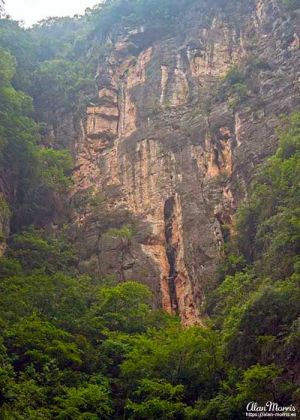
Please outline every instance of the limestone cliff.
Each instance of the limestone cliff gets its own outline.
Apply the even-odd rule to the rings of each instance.
[[[4,194],[0,193],[0,257],[2,257],[6,249],[6,240],[9,234],[9,225],[10,213],[8,205],[6,200]]]
[[[110,48],[105,61],[100,62],[97,74],[98,96],[88,106],[85,118],[79,123],[81,130],[73,146],[76,159],[73,198],[89,190],[95,195],[100,193],[108,210],[115,213],[118,226],[126,224],[130,218],[142,226],[140,233],[125,241],[122,237],[105,238],[97,233],[97,219],[85,205],[75,212],[74,221],[77,225],[83,267],[105,266],[105,271],[117,275],[120,280],[133,279],[148,283],[167,312],[179,314],[186,325],[202,321],[206,289],[214,285],[216,278],[216,266],[236,208],[247,193],[247,186],[258,164],[275,149],[277,142],[276,130],[280,115],[288,113],[299,106],[300,30],[300,9],[288,14],[279,0],[258,0],[234,9],[212,11],[208,19],[197,6],[187,10],[176,33],[142,27],[126,29],[110,35]],[[222,89],[230,68],[244,68],[245,79],[234,93]]]

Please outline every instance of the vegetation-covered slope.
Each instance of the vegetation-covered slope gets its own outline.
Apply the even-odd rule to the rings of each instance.
[[[60,144],[45,144],[43,135],[50,125],[54,127],[67,105],[79,110],[94,93],[93,73],[96,69],[95,55],[85,53],[98,48],[108,29],[123,17],[122,23],[139,22],[153,25],[167,22],[176,26],[183,2],[146,0],[142,1],[112,1],[79,19],[52,19],[27,32],[9,19],[0,20],[0,206],[1,243],[8,245],[0,262],[0,418],[7,419],[207,419],[243,419],[246,406],[250,400],[263,404],[270,400],[284,406],[299,404],[300,297],[299,293],[300,199],[299,183],[300,171],[300,114],[296,113],[282,121],[278,151],[262,166],[245,203],[238,211],[231,238],[225,247],[218,287],[207,296],[206,308],[209,318],[204,327],[183,328],[177,319],[152,308],[151,291],[135,281],[118,283],[106,273],[83,276],[79,269],[80,261],[68,234],[69,215],[66,199],[72,185],[71,176],[73,161],[62,140]],[[106,229],[114,228],[107,214],[101,212],[98,223]],[[112,233],[128,240],[132,233],[124,225],[123,230],[115,229]],[[298,3],[294,0],[284,2],[291,10]]]
[[[106,280],[78,276],[76,268],[76,257],[70,245],[62,238],[52,238],[43,231],[29,230],[12,237],[7,254],[1,261],[1,417],[7,419],[70,418],[110,418],[165,419],[170,418],[233,419],[244,418],[245,404],[253,400],[263,404],[268,400],[275,400],[282,405],[296,404],[299,393],[297,386],[299,367],[299,208],[300,114],[295,114],[284,126],[278,151],[264,166],[256,179],[248,201],[238,213],[235,240],[228,245],[227,255],[221,269],[222,282],[209,299],[210,326],[183,329],[177,321],[151,308],[149,291],[142,285],[132,282],[115,285]]]

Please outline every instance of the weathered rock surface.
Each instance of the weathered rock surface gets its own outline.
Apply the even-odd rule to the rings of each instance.
[[[5,198],[4,194],[0,193],[0,257],[2,257],[6,250],[6,240],[9,234],[10,213],[8,205]]]
[[[229,229],[237,206],[247,193],[247,188],[257,165],[276,148],[277,139],[276,132],[280,115],[288,113],[299,107],[300,89],[300,9],[288,15],[277,0],[260,0],[231,12],[217,11],[207,20],[196,8],[187,12],[176,35],[156,37],[143,28],[112,37],[113,49],[106,62],[100,64],[97,79],[99,88],[98,97],[87,109],[86,119],[81,123],[81,133],[74,146],[76,162],[74,197],[89,190],[95,195],[101,193],[107,210],[115,215],[115,224],[119,227],[132,222],[139,226],[138,232],[132,239],[101,235],[98,218],[84,206],[76,213],[83,268],[115,274],[119,280],[134,279],[149,284],[166,311],[179,314],[186,325],[202,321],[206,289],[214,286],[216,279],[216,265],[222,249],[225,229]],[[247,95],[235,104],[217,87],[232,66],[241,64],[250,69],[255,76],[246,81]]]

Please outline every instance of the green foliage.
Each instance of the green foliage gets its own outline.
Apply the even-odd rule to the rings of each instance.
[[[8,352],[14,353],[14,364],[16,370],[21,370],[28,365],[40,368],[45,364],[55,362],[58,366],[62,368],[70,366],[77,366],[81,364],[81,360],[79,350],[74,342],[72,344],[72,336],[64,331],[57,328],[53,325],[40,319],[35,314],[27,318],[23,318],[7,330],[4,337],[4,343]]]
[[[125,24],[139,25],[144,24],[151,27],[156,26],[169,25],[178,23],[179,16],[183,9],[194,3],[194,0],[186,0],[184,4],[179,0],[136,0],[132,1],[124,0],[113,0],[111,1],[107,1],[93,10],[91,9],[89,18],[93,25],[96,33],[104,39],[107,34],[122,23]]]
[[[231,90],[232,92],[230,99],[230,103],[229,103],[232,108],[234,108],[239,104],[245,100],[248,96],[248,91],[247,86],[243,83],[237,83],[233,85]]]
[[[34,25],[30,32],[32,38],[32,42],[34,42],[36,47],[36,54],[39,62],[43,62],[51,60],[56,57],[61,58],[66,58],[71,59],[74,55],[74,50],[76,50],[76,45],[74,45],[79,32],[83,30],[80,18],[60,17],[50,17],[43,20]]]
[[[299,8],[300,7],[300,3],[299,0],[283,0],[283,5],[289,10],[295,10]]]
[[[209,295],[207,306],[211,319],[206,327],[183,328],[177,319],[154,309],[153,296],[146,287],[133,281],[116,284],[92,273],[91,277],[78,275],[78,258],[61,229],[51,229],[50,224],[61,214],[71,182],[72,158],[58,145],[44,147],[39,134],[40,128],[57,130],[60,117],[79,110],[92,95],[94,84],[92,77],[95,67],[94,51],[100,51],[103,58],[110,46],[97,41],[124,24],[129,26],[143,25],[148,29],[161,29],[168,35],[178,27],[183,9],[194,3],[206,12],[212,7],[205,2],[164,0],[111,0],[95,8],[82,18],[49,18],[28,32],[7,18],[0,21],[0,175],[9,187],[0,194],[0,212],[1,224],[11,218],[12,234],[9,238],[7,252],[0,260],[0,417],[6,419],[200,419],[243,419],[247,402],[273,400],[286,406],[300,398],[293,372],[299,371],[300,268],[299,251],[300,235],[299,192],[300,114],[282,121],[279,150],[262,168],[255,180],[247,202],[238,212],[235,237],[226,246],[226,257],[220,269],[220,286]],[[85,208],[98,236],[117,243],[122,250],[130,246],[134,236],[141,234],[126,211],[109,212],[102,197],[88,192],[74,198],[77,210]],[[253,57],[240,67],[232,67],[221,83],[220,91],[233,107],[251,98],[254,77],[261,71],[269,71],[268,65]],[[285,3],[292,10],[299,4],[293,0]],[[228,2],[220,0],[214,3],[225,7]]]
[[[297,395],[297,385],[284,374],[285,370],[299,366],[296,347],[299,339],[298,322],[300,314],[299,273],[299,250],[300,238],[299,234],[300,206],[299,174],[300,154],[300,114],[296,113],[282,120],[282,126],[279,132],[280,142],[276,154],[265,163],[256,177],[249,198],[237,215],[236,234],[229,245],[222,269],[223,280],[219,287],[211,293],[208,304],[215,326],[219,330],[222,337],[225,358],[233,367],[244,370],[242,379],[237,378],[233,383],[226,383],[226,397],[210,401],[199,406],[199,412],[205,418],[222,418],[225,412],[228,418],[233,418],[242,411],[247,401],[257,401],[263,403],[268,400],[282,401],[283,406],[293,403],[293,394]]]
[[[0,83],[2,86],[8,84],[11,80],[13,77],[15,73],[15,61],[9,52],[4,50],[5,49],[1,49],[0,52]]]
[[[299,250],[300,237],[299,224],[299,210],[300,192],[297,180],[300,174],[299,154],[300,146],[300,114],[295,114],[291,117],[289,126],[283,121],[286,128],[280,135],[280,146],[275,156],[269,160],[257,178],[250,200],[240,211],[238,218],[238,233],[237,241],[239,252],[243,254],[248,262],[255,262],[259,269],[275,278],[289,276],[293,272]]]
[[[38,111],[39,120],[54,124],[56,121],[55,116],[55,112],[63,112],[65,109],[72,108],[80,102],[82,107],[86,91],[87,94],[94,89],[94,83],[91,77],[86,74],[86,67],[79,62],[74,62],[60,58],[56,58],[49,61],[43,61],[33,75],[34,85],[32,92],[35,98],[35,104]]]
[[[18,22],[6,18],[0,20],[0,48],[9,51],[11,55],[15,58],[16,67],[13,76],[13,85],[15,89],[24,91],[28,94],[32,84],[32,74],[37,64],[35,49],[36,45],[29,31],[20,26]]]
[[[241,84],[243,83],[245,79],[243,71],[237,66],[234,66],[230,68],[224,78],[224,81],[228,83],[229,85],[233,86],[237,84]]]
[[[122,366],[123,374],[129,384],[129,389],[140,382],[143,378],[165,380],[174,385],[184,385],[186,391],[186,395],[189,402],[195,401],[200,392],[203,397],[209,396],[214,389],[218,376],[217,372],[222,367],[222,353],[220,347],[218,347],[218,337],[213,332],[196,327],[183,330],[175,324],[161,331],[150,331],[147,335],[138,337],[132,350],[127,356]]]
[[[71,185],[71,181],[69,175],[73,165],[72,159],[70,153],[67,151],[60,151],[49,148],[42,148],[37,150],[36,154],[38,165],[38,173],[41,180],[45,187],[52,189],[56,191],[60,191],[65,192],[67,188]]]
[[[103,419],[110,419],[112,412],[111,402],[107,382],[105,385],[101,384],[95,384],[91,383],[77,388],[70,388],[66,389],[66,395],[63,397],[57,397],[56,400],[60,408],[58,411],[57,419],[85,419],[96,420],[100,418]]]
[[[250,99],[251,99],[252,93],[256,93],[256,106],[258,106],[257,99],[258,88],[257,84],[257,80],[261,72],[270,72],[272,69],[268,63],[255,54],[251,54],[242,59],[240,63],[231,67],[226,74],[219,82],[217,95],[221,101],[227,99],[229,107],[235,109],[242,103]]]
[[[155,420],[156,419],[171,419],[182,418],[186,405],[179,401],[183,400],[184,387],[181,385],[174,386],[163,380],[153,380],[143,379],[134,394],[135,401],[129,400],[126,405],[126,408],[130,418],[135,419]]]
[[[245,70],[243,67],[234,66],[229,69],[227,73],[224,77],[220,82],[219,90],[219,94],[222,99],[228,98],[230,108],[236,108],[239,104],[247,99],[249,95],[249,89],[246,83],[248,82]]]
[[[120,228],[113,228],[109,229],[106,233],[106,235],[114,237],[119,238],[130,241],[134,235],[134,231],[131,225],[125,225]]]
[[[237,385],[239,393],[238,399],[246,403],[254,399],[260,403],[264,403],[273,399],[276,392],[276,388],[275,383],[277,379],[281,372],[280,368],[273,364],[267,366],[255,365],[250,368],[244,372],[242,382]]]
[[[87,277],[78,277],[74,263],[74,256],[67,241],[62,238],[52,238],[43,231],[31,229],[13,237],[6,257],[0,260],[0,322],[1,326],[0,369],[0,382],[4,384],[0,392],[1,403],[0,414],[1,418],[46,418],[110,418],[114,411],[111,390],[110,374],[118,377],[119,366],[132,346],[134,337],[146,332],[150,327],[159,329],[166,325],[168,317],[159,311],[154,311],[151,306],[151,293],[145,286],[132,282],[123,283],[112,287],[104,286]],[[118,404],[121,410],[125,403],[125,397],[121,391]]]
[[[69,271],[69,268],[75,260],[74,252],[68,242],[62,238],[52,238],[46,235],[42,230],[31,229],[13,236],[10,243],[9,256],[19,261],[22,265],[24,272],[30,272],[33,270],[39,270],[49,274],[59,271]]]
[[[64,240],[50,237],[41,231],[30,230],[15,236],[10,244],[9,255],[1,261],[0,270],[0,316],[2,344],[0,355],[1,367],[0,381],[4,381],[1,397],[2,405],[0,412],[1,417],[22,418],[24,412],[28,418],[106,418],[116,417],[137,418],[182,418],[186,410],[201,395],[208,399],[217,388],[219,373],[222,369],[222,350],[219,346],[217,336],[211,331],[198,327],[183,329],[178,322],[151,307],[151,292],[143,285],[132,282],[126,282],[109,287],[87,277],[79,277],[74,266],[73,256]]]
[[[143,331],[147,325],[147,320],[149,320],[150,310],[149,306],[151,299],[151,295],[149,291],[145,286],[131,282],[125,282],[127,283],[122,283],[112,288],[103,288],[99,290],[97,302],[91,309],[91,310],[96,322],[100,325],[107,328],[111,331],[122,331],[130,333]]]
[[[67,152],[38,147],[38,127],[32,118],[33,112],[32,99],[27,95],[14,89],[11,82],[15,71],[16,62],[9,52],[0,48],[0,172],[5,174],[5,178],[10,184],[5,194],[11,198],[9,203],[13,219],[13,224],[15,228],[35,222],[42,223],[46,216],[53,215],[54,211],[53,207],[55,194],[64,194],[70,184],[69,175],[72,165],[71,158]],[[52,202],[52,207],[48,205]]]

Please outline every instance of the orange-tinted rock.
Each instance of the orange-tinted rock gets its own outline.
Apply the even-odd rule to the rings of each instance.
[[[299,90],[295,68],[300,65],[297,46],[300,23],[296,16],[287,21],[275,0],[258,1],[256,7],[244,3],[230,19],[220,12],[208,24],[197,11],[182,18],[185,24],[183,33],[153,40],[141,29],[131,33],[125,33],[113,41],[111,57],[99,70],[98,80],[100,105],[89,105],[87,112],[87,120],[75,149],[78,170],[74,173],[75,191],[91,188],[103,194],[109,208],[115,211],[126,209],[135,220],[142,221],[145,227],[143,238],[138,237],[127,252],[125,261],[118,242],[114,247],[103,245],[105,258],[102,262],[113,273],[119,273],[122,267],[121,279],[134,279],[150,285],[167,312],[179,314],[185,326],[201,322],[204,318],[205,291],[216,282],[216,266],[222,252],[225,230],[230,232],[236,207],[246,194],[248,185],[258,164],[276,148],[278,116],[299,107]],[[267,62],[271,70],[258,70],[255,85],[250,95],[233,109],[226,97],[219,96],[218,85],[231,67],[253,56],[253,49],[262,61]],[[86,227],[88,237],[95,236],[96,229],[88,217],[83,215],[80,220]],[[100,251],[95,245],[85,260],[95,262]],[[130,52],[135,34],[136,57]],[[289,32],[291,42],[286,42],[284,35]]]

